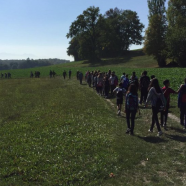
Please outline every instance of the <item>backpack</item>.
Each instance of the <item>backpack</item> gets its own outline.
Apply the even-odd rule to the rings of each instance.
[[[129,84],[129,80],[126,78],[124,78],[123,84],[123,88],[127,89]]]
[[[119,88],[119,89],[116,96],[117,96],[117,99],[123,99],[123,90]]]
[[[165,99],[163,92],[162,95],[163,93],[163,103],[160,97],[159,96],[156,103],[156,107],[159,112],[163,111],[165,107],[164,105],[168,104],[167,103],[166,97]],[[165,104],[163,104],[164,101]]]
[[[156,103],[156,107],[159,112],[160,110],[160,112],[164,110],[164,108],[161,98],[158,98]]]
[[[126,108],[129,110],[137,110],[138,108],[138,96],[136,95],[132,95],[134,94],[129,93],[126,98]]]

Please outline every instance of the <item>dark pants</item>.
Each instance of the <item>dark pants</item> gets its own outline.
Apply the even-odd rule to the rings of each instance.
[[[150,130],[153,130],[155,122],[158,130],[159,133],[161,130],[158,118],[158,112],[159,112],[157,108],[153,106],[152,107],[152,124],[150,128]]]
[[[168,116],[168,113],[169,107],[166,107],[166,110],[161,112],[161,124],[164,125],[162,124],[166,125]]]
[[[108,97],[110,87],[109,86],[105,86],[105,97]]]
[[[117,87],[115,85],[111,85],[111,93],[113,96],[113,90]]]
[[[97,92],[100,94],[102,94],[102,86],[97,86]]]
[[[142,87],[141,90],[140,104],[142,104],[143,100],[145,102],[147,98],[148,92],[147,88]]]
[[[88,79],[87,82],[89,86],[90,88],[91,86],[91,79]]]
[[[186,122],[185,124],[186,121],[185,122],[184,119],[186,120],[186,108],[185,106],[181,106],[180,109],[180,124],[185,125],[186,128]]]
[[[80,82],[81,85],[82,83],[82,78],[79,78]]]
[[[133,133],[135,122],[134,122],[137,110],[136,112],[136,110],[130,111],[132,110],[126,110],[126,116],[127,124],[128,130],[129,128],[132,133]],[[131,120],[131,126],[130,123],[130,118]]]

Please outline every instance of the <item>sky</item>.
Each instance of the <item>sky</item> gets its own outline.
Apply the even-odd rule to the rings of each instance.
[[[73,57],[67,55],[67,48],[69,45],[69,39],[66,38],[66,34],[68,33],[71,23],[76,20],[77,16],[83,13],[84,10],[91,6],[100,7],[100,13],[103,14],[108,10],[116,7],[123,10],[129,9],[137,12],[140,20],[145,26],[146,29],[148,25],[148,11],[147,0],[0,0],[0,8],[1,6],[0,15],[0,59],[24,59],[29,58],[33,59],[54,58],[64,59],[68,60],[73,61]],[[138,45],[133,45],[130,49],[142,48],[142,46]]]

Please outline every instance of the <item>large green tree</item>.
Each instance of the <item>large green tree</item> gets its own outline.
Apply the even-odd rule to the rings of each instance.
[[[148,15],[149,23],[149,24],[145,34],[144,48],[144,52],[148,55],[154,56],[154,57],[157,61],[159,66],[162,67],[166,65],[166,42],[167,22],[166,16],[165,1],[167,0],[148,0],[149,16]]]
[[[105,45],[103,46],[106,53],[108,53],[114,57],[119,55],[123,55],[129,48],[132,44],[138,44],[138,45],[142,44],[143,39],[142,34],[142,33],[144,26],[140,21],[138,16],[136,12],[129,10],[120,10],[117,8],[113,9],[111,9],[106,12],[104,16],[107,24],[107,31],[105,35],[104,42]]]
[[[176,61],[180,66],[186,66],[186,0],[169,0],[168,7],[167,15],[168,21],[168,29],[167,40],[166,38],[167,44],[169,57]]]
[[[142,38],[142,33],[144,26],[140,21],[137,13],[130,10],[120,10],[117,8],[108,10],[103,16],[99,12],[99,8],[90,7],[82,13],[84,14],[79,15],[75,21],[71,24],[67,38],[70,38],[69,46],[67,50],[68,55],[74,56],[75,60],[88,59],[94,61],[98,60],[102,57],[114,57],[123,55],[129,48],[133,44],[142,44],[143,36]]]
[[[67,33],[67,38],[71,38],[72,39],[71,42],[72,42],[74,38],[78,38],[79,44],[79,48],[78,55],[82,57],[80,58],[92,60],[93,61],[98,59],[99,58],[98,51],[99,50],[97,42],[98,41],[99,29],[99,19],[101,15],[100,15],[99,11],[100,11],[98,7],[93,7],[95,6],[91,7],[90,7],[84,11],[83,10],[83,14],[80,14],[77,18],[71,25],[69,31],[68,35]],[[86,52],[81,52],[84,51],[88,51],[88,53]]]

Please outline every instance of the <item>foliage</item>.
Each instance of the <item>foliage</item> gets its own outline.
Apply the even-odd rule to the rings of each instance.
[[[140,23],[139,17],[138,17],[136,12],[129,10],[120,10],[117,8],[114,9],[111,9],[106,12],[104,16],[105,18],[107,27],[103,30],[104,33],[102,39],[102,47],[103,49],[102,54],[103,52],[102,57],[111,57],[122,56],[125,52],[129,50],[130,45],[134,44],[139,45],[141,45],[143,39],[141,34],[143,30],[144,26],[142,23]]]
[[[137,13],[130,10],[120,10],[117,8],[108,10],[103,17],[99,12],[99,8],[90,7],[77,17],[76,21],[71,24],[67,38],[71,38],[70,45],[67,50],[68,55],[73,55],[77,59],[88,59],[94,61],[98,60],[102,57],[111,57],[120,56],[124,54],[129,48],[131,44],[141,44],[143,39],[141,34],[144,26],[140,21]]]
[[[186,1],[184,0],[170,0],[169,3],[169,5],[167,13],[168,23],[169,21],[168,27],[168,31],[167,38],[166,43],[167,41],[168,51],[169,57],[176,61],[180,66],[186,66]]]
[[[145,35],[144,50],[146,54],[154,56],[154,57],[157,61],[159,66],[162,67],[166,65],[166,51],[165,53],[166,47],[166,41],[165,43],[167,26],[165,11],[165,0],[148,0],[149,14],[149,25],[146,31]]]
[[[9,60],[0,60],[0,70],[4,70],[17,69],[22,69],[38,67],[54,65],[54,64],[58,64],[70,62],[69,60],[57,59],[58,58],[50,59],[52,58],[48,59],[34,59],[36,60],[28,58],[25,60],[13,60],[15,59]]]
[[[97,45],[97,36],[99,32],[99,29],[98,24],[100,15],[99,11],[100,11],[98,7],[97,8],[93,6],[94,7],[90,7],[83,12],[83,14],[80,14],[77,18],[71,25],[69,31],[68,35],[67,33],[67,38],[74,38],[75,36],[76,41],[79,37],[80,41],[80,50],[84,51],[84,49],[88,49],[88,53],[86,52],[79,52],[79,54],[81,57],[81,59],[87,59],[94,60],[98,59],[97,50],[98,50]],[[72,55],[69,50],[68,49],[68,53]]]

